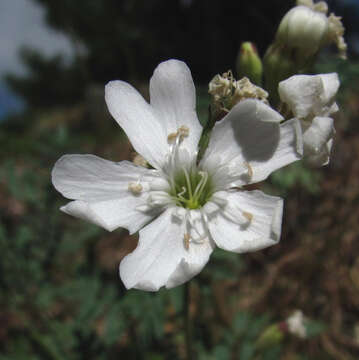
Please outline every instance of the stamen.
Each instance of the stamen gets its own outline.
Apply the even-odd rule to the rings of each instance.
[[[248,219],[249,222],[251,222],[253,218],[253,214],[252,214],[248,212],[243,211],[242,213],[245,218]]]
[[[190,235],[187,233],[184,234],[184,240],[183,238],[184,244],[184,246],[186,250],[189,250],[190,239],[191,239]]]
[[[198,194],[198,198],[200,196],[207,182],[208,178],[208,173],[203,171],[199,171],[199,173],[198,173],[201,177],[201,179],[196,187],[193,196],[195,199]]]
[[[183,185],[182,190],[181,192],[177,194],[177,197],[182,201],[186,201],[188,200],[183,197],[183,196],[187,191],[187,190]]]
[[[137,154],[136,154],[133,159],[133,163],[136,165],[140,166],[145,167],[147,168],[149,164],[148,163],[141,155]]]
[[[187,126],[183,125],[178,129],[178,134],[181,138],[182,141],[184,137],[188,137],[189,135],[189,128]]]
[[[183,168],[184,173],[186,181],[186,182],[188,189],[190,198],[192,198],[193,197],[192,188],[191,182],[189,176],[189,175],[186,168]]]
[[[168,136],[167,141],[168,139],[168,143],[173,144],[176,140],[178,136],[178,132],[173,132],[175,133],[170,133]]]
[[[169,134],[167,138],[169,144],[172,144],[176,142],[176,144],[177,146],[179,142],[183,140],[183,138],[188,137],[189,135],[189,129],[187,126],[183,125],[179,127],[177,131]]]
[[[132,192],[135,195],[139,195],[141,193],[143,189],[142,185],[138,182],[130,182],[128,185],[128,190]]]
[[[249,178],[252,178],[253,174],[253,170],[251,166],[248,162],[244,162],[244,165],[247,169],[247,173]]]

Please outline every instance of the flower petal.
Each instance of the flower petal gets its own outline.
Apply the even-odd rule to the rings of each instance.
[[[160,168],[165,161],[165,157],[169,149],[166,130],[154,113],[153,109],[133,87],[127,83],[122,81],[110,81],[105,88],[105,99],[110,113],[126,133],[136,151],[146,159],[153,167]]]
[[[315,117],[310,125],[307,129],[303,131],[303,141],[305,156],[309,153],[314,154],[320,152],[323,147],[334,134],[334,122],[332,118],[326,117]]]
[[[156,179],[156,171],[137,166],[127,161],[116,163],[91,155],[65,155],[56,162],[52,172],[52,182],[56,189],[68,198],[75,200],[60,209],[69,214],[94,223],[112,232],[116,227],[125,227],[133,234],[157,214],[135,210],[145,203],[147,195],[146,189],[138,194],[134,194],[128,190],[129,183],[140,181],[144,184],[148,181]]]
[[[196,110],[196,97],[195,88],[190,70],[184,62],[176,60],[169,60],[159,64],[155,70],[150,82],[150,102],[158,118],[161,119],[161,123],[164,127],[167,135],[175,132],[183,125],[189,128],[189,136],[184,138],[181,146],[187,149],[191,154],[196,153],[199,140],[201,135],[202,129],[197,117]]]
[[[323,84],[320,76],[301,75],[295,75],[279,83],[278,90],[281,101],[288,104],[295,117],[303,119],[314,114],[320,113],[322,106],[320,99],[324,91]]]
[[[200,272],[204,266],[208,261],[214,245],[211,240],[206,239],[203,244],[199,244],[191,243],[187,251],[184,245],[185,221],[179,221],[173,214],[174,208],[169,208],[157,218],[140,231],[139,243],[136,249],[130,254],[123,259],[120,265],[120,276],[127,289],[134,288],[150,291],[157,291],[160,287],[165,286],[169,288],[179,285],[187,281]]]
[[[210,141],[203,159],[206,159],[219,154],[225,164],[239,157],[242,161],[259,160],[268,160],[277,146],[279,138],[279,122],[283,119],[281,115],[259,100],[248,99],[240,102],[220,121],[216,123],[211,134]]]
[[[253,174],[250,182],[254,183],[265,180],[272,172],[302,158],[303,150],[302,135],[300,123],[296,118],[291,120],[287,121],[280,126],[280,132],[278,144],[270,160],[265,162],[255,161],[250,162]]]
[[[294,115],[296,117],[300,119],[311,118],[315,116],[326,116],[333,112],[336,107],[333,107],[335,96],[339,87],[339,81],[337,73],[329,73],[331,74],[309,75],[295,75],[279,83],[278,89],[281,101],[287,104]]]
[[[336,95],[338,91],[340,84],[339,78],[337,73],[329,73],[327,74],[319,74],[323,84],[323,88],[324,90],[322,96],[322,100],[324,104],[329,104],[333,103]]]
[[[333,144],[333,140],[332,138],[328,140],[328,141],[318,153],[310,154],[307,155],[305,159],[307,163],[315,167],[325,166],[329,163],[331,150]]]
[[[328,164],[332,142],[332,138],[335,132],[333,119],[328,117],[315,117],[310,125],[304,130],[303,135],[304,151],[305,157],[307,162],[314,166],[322,166]],[[304,128],[306,124],[304,122],[303,126]]]
[[[226,215],[226,208],[214,215],[209,220],[209,230],[217,246],[225,250],[241,253],[259,250],[277,243],[280,240],[283,204],[283,200],[277,197],[266,195],[260,191],[241,191],[237,192],[228,192],[227,202],[233,207],[237,207],[246,213],[249,220],[246,224],[239,218],[236,222],[237,212],[231,211],[230,216]]]
[[[275,111],[261,101],[249,99],[241,102],[233,108],[231,112],[222,120],[217,123],[213,129],[208,147],[201,165],[206,169],[218,168],[221,164],[231,169],[231,174],[228,178],[230,186],[238,186],[263,180],[273,171],[301,158],[302,150],[302,144],[300,124],[297,120],[288,121],[280,126],[279,122],[283,119],[280,114]],[[249,165],[251,174],[248,178],[242,177],[244,164]]]

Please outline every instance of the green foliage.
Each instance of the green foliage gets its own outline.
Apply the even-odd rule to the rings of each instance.
[[[270,178],[271,182],[283,197],[288,193],[288,191],[296,186],[300,187],[304,189],[308,192],[312,194],[317,194],[320,190],[319,184],[321,179],[321,175],[318,169],[313,169],[306,166],[304,162],[299,161],[292,164],[273,173]]]
[[[281,346],[276,344],[264,351],[260,348],[256,346],[256,341],[262,332],[269,323],[270,318],[266,315],[254,315],[248,312],[239,312],[234,318],[231,328],[223,329],[220,343],[214,347],[211,351],[205,350],[200,343],[198,347],[200,356],[199,359],[224,359],[222,360],[233,358],[243,360],[274,360],[279,358],[281,350]]]
[[[57,158],[71,149],[85,149],[91,153],[101,138],[90,133],[86,127],[75,128],[66,122],[66,116],[62,114],[59,118],[64,120],[50,126],[44,126],[47,114],[28,116],[34,123],[24,126],[25,119],[10,124],[5,123],[0,128],[0,138],[5,146],[0,152],[1,163],[0,172],[0,251],[2,255],[0,266],[0,303],[5,324],[0,335],[0,360],[16,359],[53,360],[61,359],[78,360],[130,358],[128,359],[182,359],[185,335],[183,314],[184,302],[184,287],[150,293],[134,290],[126,291],[120,281],[115,266],[109,272],[101,262],[99,243],[109,243],[108,234],[100,228],[62,214],[58,209],[65,202],[55,191],[50,182],[50,170]],[[218,304],[214,293],[215,285],[228,282],[236,283],[247,271],[246,257],[216,248],[208,266],[190,284],[195,289],[192,301],[197,308],[194,318],[194,348],[198,359],[215,359],[274,360],[279,359],[285,340],[279,344],[272,344],[263,352],[256,343],[266,327],[282,319],[273,319],[261,312],[235,311],[237,298],[236,292],[230,290],[226,296],[226,304],[233,314],[233,322],[229,326],[218,320]],[[299,184],[312,187],[319,178],[313,178],[308,168],[293,168],[272,179],[273,187],[288,190]],[[199,101],[200,114],[206,114],[208,101],[204,88]],[[112,141],[116,144],[121,135],[104,135],[104,142]],[[118,236],[119,245],[125,233],[120,231],[110,236]],[[317,335],[321,330],[314,326],[311,331]],[[116,252],[116,245],[112,245],[111,255]]]
[[[55,360],[147,359],[152,360],[183,359],[185,333],[183,309],[185,305],[183,287],[151,293],[125,289],[119,280],[115,265],[110,272],[100,259],[100,243],[109,244],[113,235],[120,245],[127,234],[119,231],[109,235],[97,227],[60,213],[59,208],[65,202],[50,184],[50,168],[62,154],[72,152],[102,152],[112,142],[117,146],[122,140],[119,129],[116,133],[99,131],[103,118],[95,120],[95,131],[91,133],[87,112],[76,123],[69,120],[66,112],[49,113],[49,109],[76,104],[82,101],[91,83],[102,84],[115,78],[147,80],[157,63],[180,53],[182,58],[192,61],[194,78],[205,83],[215,74],[228,70],[241,39],[224,36],[226,30],[249,38],[247,22],[238,21],[238,14],[250,11],[254,23],[269,12],[279,17],[278,7],[265,1],[261,12],[253,11],[253,3],[238,2],[231,8],[224,3],[194,1],[187,10],[177,1],[69,1],[37,0],[46,7],[47,20],[55,28],[70,36],[73,44],[87,50],[77,52],[73,63],[66,64],[60,56],[48,59],[33,51],[23,51],[22,58],[30,73],[25,77],[9,76],[8,80],[14,90],[25,98],[31,108],[29,114],[0,125],[0,254],[0,298],[2,327],[0,333],[0,360]],[[228,283],[238,287],[248,271],[258,268],[258,263],[248,267],[252,258],[216,249],[208,266],[190,283],[194,290],[192,296],[195,354],[198,359],[279,360],[288,340],[284,338],[262,350],[257,341],[267,328],[283,320],[279,314],[268,314],[263,310],[238,310],[242,293],[232,289],[226,291],[226,309],[233,321],[224,322],[219,313],[220,305],[215,296],[215,285]],[[272,191],[286,195],[298,187],[314,194],[319,193],[320,173],[298,162],[271,175]],[[339,71],[344,85],[357,86],[349,79],[359,75],[358,66],[338,61],[330,65],[322,65],[322,72]],[[205,86],[198,89],[197,105],[201,124],[205,126],[208,118],[209,90]],[[325,332],[325,324],[308,320],[307,328],[310,338]],[[106,256],[116,261],[117,243]],[[213,48],[213,39],[221,39],[221,46]],[[208,17],[198,26],[199,15]],[[167,25],[166,31],[156,25],[160,22]],[[271,301],[281,301],[271,298],[266,309],[271,309]],[[208,37],[209,27],[213,30],[213,37]],[[189,14],[194,21],[186,22]],[[188,41],[196,35],[195,42]],[[306,358],[298,353],[297,358]]]
[[[40,168],[40,163],[34,158],[26,165],[12,160],[2,161],[0,190],[2,187],[10,200],[19,206],[18,213],[6,214],[1,218],[0,231],[0,251],[2,255],[0,266],[0,302],[4,316],[10,319],[5,327],[5,340],[0,350],[0,359],[67,359],[72,360],[85,359],[113,359],[119,357],[145,359],[161,359],[178,358],[177,349],[184,345],[183,311],[183,287],[151,293],[134,290],[125,291],[116,272],[108,274],[99,264],[96,256],[97,242],[106,234],[103,230],[78,220],[69,218],[58,211],[59,201],[49,182],[49,171],[53,156],[50,151],[48,162],[43,171],[34,171]],[[241,359],[277,359],[269,354],[278,353],[278,348],[269,349],[264,357],[259,358],[255,344],[259,336],[270,320],[267,315],[256,315],[241,311],[234,318],[232,326],[216,327],[220,338],[204,343],[202,336],[209,330],[201,327],[195,329],[194,336],[195,348],[199,359],[227,359],[234,354]],[[194,282],[200,290],[202,309],[213,307],[214,300],[211,286],[215,281],[234,280],[245,270],[245,264],[239,255],[216,249],[211,260],[211,269],[206,269]],[[165,326],[171,326],[174,330],[169,333]]]

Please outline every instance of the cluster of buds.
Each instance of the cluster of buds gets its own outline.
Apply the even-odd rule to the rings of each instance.
[[[298,61],[304,66],[308,60],[317,54],[320,49],[332,43],[337,45],[341,58],[346,58],[346,51],[347,47],[343,37],[344,32],[344,28],[341,22],[341,18],[336,16],[332,13],[327,17],[328,9],[327,4],[323,1],[314,4],[312,0],[297,0],[298,6],[294,7],[285,15],[280,24],[276,36],[275,44],[296,52],[296,57],[299,57]]]
[[[273,102],[278,101],[276,90],[279,82],[295,74],[308,72],[311,67],[314,63],[320,50],[328,45],[335,44],[337,47],[341,58],[346,59],[347,46],[343,37],[344,33],[344,27],[340,18],[332,13],[328,16],[328,5],[323,1],[314,4],[312,0],[297,0],[297,5],[293,8],[283,17],[276,34],[275,40],[268,49],[264,58],[265,80],[266,89],[270,92]]]

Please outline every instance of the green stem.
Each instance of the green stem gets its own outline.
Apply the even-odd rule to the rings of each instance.
[[[192,326],[190,312],[190,282],[185,283],[184,296],[184,306],[185,328],[185,335],[186,355],[186,359],[188,360],[192,360],[193,358],[192,336]]]
[[[208,147],[211,132],[213,127],[215,123],[215,121],[212,116],[212,113],[211,106],[209,106],[208,111],[208,119],[206,124],[203,129],[200,140],[199,141],[199,150],[197,158],[197,163],[198,165],[203,156],[207,147]]]

